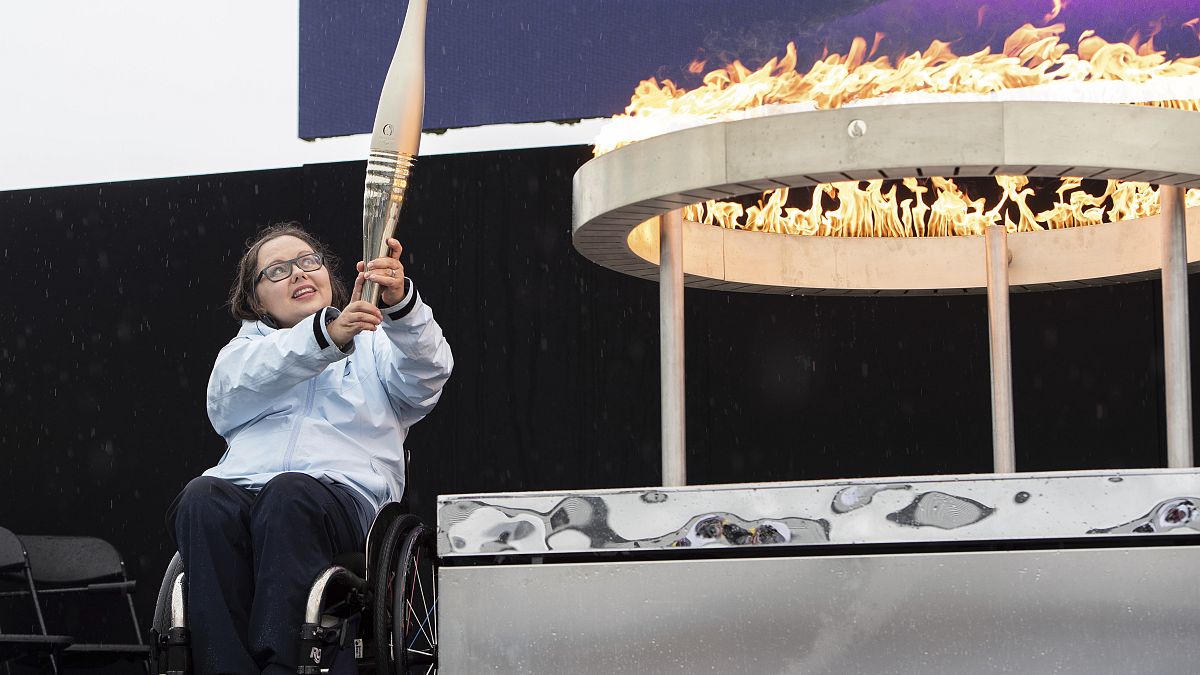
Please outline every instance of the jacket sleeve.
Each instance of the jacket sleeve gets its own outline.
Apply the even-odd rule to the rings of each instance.
[[[384,318],[381,330],[375,332],[372,338],[377,370],[393,406],[404,424],[411,425],[429,413],[439,400],[443,388],[453,369],[453,355],[441,329],[434,319],[431,308],[423,302],[410,279],[409,291],[404,300],[394,306],[383,309]]]
[[[344,352],[334,344],[326,328],[326,316],[335,317],[340,310],[328,307],[303,320],[292,328],[276,330],[264,336],[239,335],[223,348],[218,355],[208,384],[207,399],[208,414],[214,428],[220,435],[227,437],[232,431],[262,415],[270,405],[290,388],[319,374],[330,364],[346,357],[349,352]]]

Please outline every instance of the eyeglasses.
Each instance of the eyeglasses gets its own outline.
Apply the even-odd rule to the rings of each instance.
[[[283,261],[271,264],[260,271],[259,278],[264,277],[272,282],[279,282],[291,276],[294,265],[304,272],[313,272],[323,267],[323,260],[321,255],[317,253],[309,253],[290,260]]]

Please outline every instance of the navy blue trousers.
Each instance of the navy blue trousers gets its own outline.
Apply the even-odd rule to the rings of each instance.
[[[316,576],[329,565],[336,554],[364,549],[364,539],[354,493],[340,485],[329,485],[301,473],[281,473],[256,493],[221,479],[204,476],[191,480],[167,510],[166,520],[182,558],[185,573],[187,618],[191,635],[193,665],[198,675],[236,675],[296,673],[300,629],[308,592]]]

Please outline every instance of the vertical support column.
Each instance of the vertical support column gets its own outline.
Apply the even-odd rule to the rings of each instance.
[[[993,447],[993,464],[995,473],[1015,473],[1015,440],[1012,390],[1008,268],[1010,260],[1007,245],[1007,231],[1003,225],[992,225],[985,228],[986,263],[992,395]]]
[[[1165,394],[1168,468],[1189,468],[1194,466],[1190,378],[1190,361],[1185,196],[1185,189],[1168,185],[1160,185],[1162,248],[1162,275]]]
[[[659,217],[660,287],[660,340],[662,447],[662,486],[681,486],[686,484],[684,329],[684,292],[682,210],[674,210]]]

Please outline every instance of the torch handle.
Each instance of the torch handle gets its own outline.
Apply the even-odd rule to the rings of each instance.
[[[408,182],[409,174],[415,158],[404,153],[381,151],[372,151],[368,164],[364,195],[363,248],[363,261],[367,263],[376,258],[386,256],[389,251],[387,240],[395,234]],[[378,306],[381,290],[376,282],[364,282],[362,299]]]
[[[369,281],[364,282],[362,299],[373,305],[378,305],[378,302],[381,291],[380,287],[376,283]]]
[[[394,198],[388,202],[383,228],[378,233],[378,240],[368,242],[369,249],[366,253],[367,257],[364,263],[376,258],[388,256],[390,250],[387,244],[388,239],[394,237],[403,201],[402,194],[398,198]],[[382,289],[376,282],[370,281],[364,282],[362,299],[374,305],[379,305]]]

